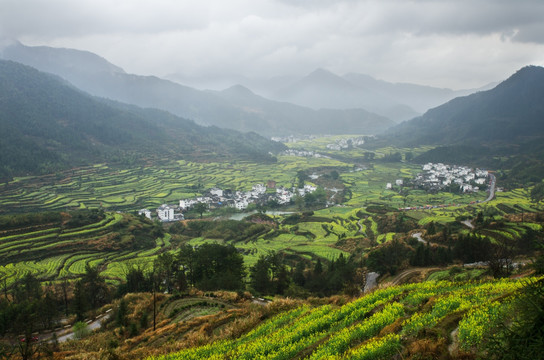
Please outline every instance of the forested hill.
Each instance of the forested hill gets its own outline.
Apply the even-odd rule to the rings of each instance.
[[[112,162],[136,162],[152,157],[164,156],[200,158],[204,157],[227,158],[233,157],[269,161],[273,160],[268,153],[283,150],[283,145],[268,140],[253,133],[243,134],[236,131],[200,126],[191,121],[180,118],[163,111],[139,108],[94,97],[80,91],[56,76],[40,72],[33,68],[14,62],[0,60],[0,179],[4,180],[16,175],[46,173],[70,167],[106,161]]]
[[[544,68],[535,66],[528,66],[521,69],[493,89],[454,99],[445,104],[430,110],[420,117],[399,125],[387,131],[385,136],[388,141],[401,145],[443,144],[520,144],[532,140],[538,139],[544,136]]]

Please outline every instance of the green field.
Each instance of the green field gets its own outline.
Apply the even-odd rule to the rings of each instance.
[[[407,355],[409,344],[423,339],[432,343],[445,336],[440,342],[445,347],[453,342],[449,334],[457,328],[458,337],[453,346],[461,352],[473,352],[489,335],[486,330],[506,317],[517,295],[517,291],[526,283],[521,281],[501,280],[489,282],[425,282],[381,289],[342,306],[326,305],[313,308],[306,305],[278,315],[236,339],[224,340],[198,347],[193,347],[172,354],[148,358],[164,360],[191,359],[289,359],[297,358],[312,359],[386,359],[398,354]],[[425,353],[422,348],[417,355],[431,356],[432,352]]]
[[[200,163],[184,161],[169,161],[131,169],[115,168],[102,164],[45,176],[17,178],[0,186],[0,213],[16,213],[94,208],[131,212],[144,207],[152,209],[163,203],[176,204],[179,199],[199,195],[208,188],[217,187],[236,190],[248,190],[255,184],[275,180],[278,186],[292,187],[296,182],[297,172],[302,170],[324,177],[333,170],[338,172],[338,181],[349,193],[344,203],[314,210],[314,218],[291,225],[283,224],[284,216],[276,217],[277,229],[233,244],[243,252],[247,266],[252,266],[260,256],[272,251],[295,255],[305,259],[333,259],[348,252],[341,245],[347,238],[356,243],[369,238],[375,245],[388,242],[400,235],[390,228],[381,233],[377,221],[381,215],[372,212],[383,207],[388,214],[396,214],[399,207],[437,206],[425,209],[405,211],[405,215],[422,229],[432,223],[444,225],[453,223],[460,217],[473,217],[480,211],[498,220],[509,214],[538,211],[539,205],[529,200],[529,188],[496,193],[496,198],[487,203],[474,203],[487,197],[484,192],[472,194],[453,194],[445,192],[430,194],[422,190],[404,189],[386,190],[385,185],[399,179],[411,178],[420,171],[420,166],[404,162],[388,163],[377,161],[365,162],[363,157],[366,150],[354,148],[349,151],[330,151],[325,146],[336,138],[325,137],[288,144],[293,148],[317,151],[339,159],[289,156],[279,156],[276,164],[259,164],[248,162],[216,163]],[[0,255],[3,260],[0,271],[12,280],[28,271],[36,274],[42,279],[51,280],[57,277],[72,277],[83,273],[86,263],[99,266],[107,278],[114,281],[122,277],[127,263],[136,261],[149,263],[159,251],[174,248],[169,236],[153,239],[154,244],[141,249],[113,248],[99,249],[98,243],[103,243],[109,234],[117,233],[116,227],[125,215],[112,212],[98,222],[75,228],[66,229],[57,224],[37,229],[25,229],[18,232],[0,233]],[[520,238],[530,229],[540,231],[540,225],[530,221],[523,223],[505,223],[486,230],[478,230],[475,234],[499,241]],[[402,149],[385,148],[377,151],[377,158],[395,152],[419,154],[428,148]],[[182,240],[193,245],[221,241],[213,237],[200,236]],[[290,206],[289,211],[305,210]]]
[[[86,265],[95,266],[102,270],[102,275],[111,281],[117,282],[124,278],[126,268],[130,263],[146,264],[150,265],[158,253],[171,248],[169,243],[170,235],[166,234],[161,238],[152,239],[149,235],[145,235],[146,243],[140,246],[133,238],[142,235],[138,232],[147,232],[151,224],[131,215],[114,213],[105,213],[104,219],[88,225],[66,229],[60,224],[44,224],[39,231],[28,231],[24,228],[16,228],[4,231],[0,237],[0,273],[8,285],[30,272],[43,281],[52,281],[62,278],[76,278],[85,272]]]

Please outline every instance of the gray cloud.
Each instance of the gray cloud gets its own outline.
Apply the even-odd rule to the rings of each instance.
[[[318,0],[208,0],[200,1],[160,0],[151,2],[143,0],[78,0],[2,0],[0,4],[0,36],[18,39],[27,44],[78,48],[95,52],[130,72],[161,75],[179,73],[191,76],[208,76],[216,74],[236,74],[265,77],[287,74],[305,74],[318,67],[323,67],[338,73],[355,72],[365,73],[393,81],[407,81],[454,87],[477,86],[506,77],[520,67],[532,63],[544,66],[544,2],[537,0],[512,1],[508,0],[346,0],[342,1]]]

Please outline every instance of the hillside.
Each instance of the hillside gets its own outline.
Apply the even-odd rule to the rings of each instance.
[[[481,92],[452,100],[445,104],[430,110],[420,117],[399,125],[387,132],[386,137],[399,144],[411,145],[420,144],[445,144],[450,145],[464,143],[478,144],[483,143],[489,144],[498,143],[518,143],[544,136],[544,104],[542,100],[544,96],[544,67],[529,66],[521,69],[509,78],[491,90]]]
[[[544,67],[529,66],[521,69],[493,89],[454,99],[445,104],[430,110],[420,117],[399,125],[382,134],[376,144],[390,144],[401,146],[438,145],[438,147],[414,159],[419,163],[429,162],[462,163],[483,166],[503,171],[505,175],[501,180],[516,186],[529,182],[539,182],[544,176],[544,144],[543,140],[544,133]]]
[[[0,57],[9,60],[13,60],[62,77],[78,88],[93,95],[140,106],[161,109],[204,125],[211,125],[243,131],[253,131],[267,135],[342,133],[358,133],[373,134],[384,130],[394,124],[390,120],[363,110],[346,112],[342,110],[333,110],[322,112],[298,105],[291,105],[254,96],[247,104],[247,98],[242,101],[237,97],[232,98],[232,94],[225,94],[212,91],[202,91],[153,76],[141,76],[126,73],[121,69],[95,54],[69,49],[60,49],[45,47],[29,47],[16,42],[0,51]]]
[[[493,324],[505,317],[509,304],[504,298],[521,287],[521,283],[504,280],[490,283],[423,283],[382,289],[339,308],[327,305],[312,309],[302,307],[280,315],[258,327],[238,339],[187,350],[157,358],[163,360],[225,358],[250,359],[256,358],[271,359],[289,359],[302,357],[312,359],[386,359],[400,353],[415,359],[421,356],[467,353],[484,343]],[[449,336],[456,329],[458,336]]]
[[[107,161],[133,162],[150,156],[197,157],[215,156],[265,160],[270,160],[269,151],[277,152],[283,149],[283,145],[265,139],[255,134],[242,134],[235,131],[197,125],[191,121],[179,118],[162,111],[139,108],[92,97],[80,91],[58,78],[38,71],[30,67],[9,61],[0,61],[0,93],[4,94],[0,99],[0,178],[5,179],[15,175],[49,173],[65,168]]]
[[[344,298],[314,299],[313,303],[289,300],[278,300],[267,306],[249,306],[248,302],[227,300],[227,293],[209,294],[207,298],[197,294],[194,298],[160,297],[161,304],[157,331],[153,331],[150,325],[138,326],[139,312],[152,310],[152,301],[147,294],[132,294],[125,297],[130,309],[128,320],[136,330],[129,336],[111,320],[106,326],[108,330],[79,342],[77,352],[69,343],[62,346],[60,354],[71,355],[72,360],[99,356],[114,338],[119,348],[110,348],[110,353],[121,359],[140,358],[163,360],[192,359],[443,359],[472,359],[504,351],[501,355],[515,353],[528,359],[538,353],[539,337],[525,338],[539,329],[527,329],[526,334],[515,327],[523,317],[523,301],[531,297],[520,291],[525,282],[504,279],[497,281],[469,282],[426,282],[385,288],[346,303]],[[499,326],[504,320],[513,321],[509,323],[510,334],[502,348],[491,341],[493,336],[497,339],[505,339],[506,331]],[[515,339],[527,341],[525,347],[505,348],[508,344],[515,345]],[[203,307],[208,309],[205,316],[195,316]],[[534,278],[529,281],[538,286]],[[219,328],[223,331],[212,331]]]

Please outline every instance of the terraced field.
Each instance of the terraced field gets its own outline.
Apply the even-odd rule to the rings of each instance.
[[[25,228],[16,228],[3,231],[0,237],[0,273],[2,278],[6,278],[8,285],[28,272],[32,273],[42,281],[77,277],[84,273],[86,264],[99,267],[106,278],[111,281],[117,281],[124,276],[124,268],[128,262],[151,263],[158,252],[168,248],[170,235],[153,240],[140,232],[150,232],[151,224],[127,214],[105,213],[104,219],[94,223],[74,228],[65,228],[62,223],[54,224],[44,224],[38,231],[34,228],[27,232]],[[143,236],[147,240],[142,246],[133,238]]]
[[[144,207],[153,208],[163,203],[177,203],[179,199],[199,195],[206,189],[213,187],[247,190],[254,184],[274,180],[278,185],[293,186],[298,170],[336,169],[340,180],[351,193],[344,204],[316,211],[314,220],[304,221],[296,225],[281,225],[274,231],[234,245],[243,251],[247,265],[252,265],[260,256],[272,250],[314,259],[318,256],[330,260],[345,252],[337,244],[343,239],[369,239],[377,244],[389,241],[397,235],[389,230],[383,233],[378,230],[377,215],[366,210],[373,206],[381,206],[390,210],[405,206],[448,205],[453,206],[405,211],[406,216],[414,220],[422,228],[432,222],[442,224],[454,222],[459,216],[472,217],[479,211],[494,213],[498,220],[503,215],[537,210],[538,204],[531,203],[528,198],[528,190],[516,189],[506,192],[498,192],[495,199],[485,204],[470,204],[486,198],[485,192],[463,195],[447,193],[430,194],[417,190],[398,191],[385,189],[385,184],[403,178],[409,178],[421,170],[419,166],[407,163],[388,163],[376,162],[362,166],[365,150],[357,148],[348,151],[327,151],[326,146],[332,138],[320,138],[288,144],[290,147],[325,152],[340,159],[279,156],[277,164],[267,165],[246,162],[224,163],[199,163],[184,161],[170,161],[133,169],[117,169],[103,164],[40,177],[18,178],[9,183],[0,185],[0,213],[96,208],[125,211],[133,211]],[[0,270],[12,277],[30,270],[45,279],[80,274],[87,263],[100,266],[111,280],[122,276],[124,261],[135,260],[150,261],[159,248],[170,247],[169,239],[156,239],[154,248],[135,249],[121,249],[116,254],[97,251],[98,244],[123,215],[113,213],[99,223],[68,230],[55,226],[22,233],[4,234],[0,241],[0,251],[3,266]],[[528,229],[541,230],[528,221],[527,225],[506,226],[480,234],[496,239],[520,238]],[[427,149],[401,149],[385,148],[377,152],[377,157],[396,152],[421,152]],[[217,240],[197,237],[189,241],[194,245]]]
[[[198,195],[204,190],[214,187],[229,188],[235,190],[249,190],[254,184],[274,180],[278,185],[292,186],[297,171],[318,166],[343,166],[344,164],[336,160],[321,158],[300,158],[287,156],[278,158],[278,164],[266,165],[246,162],[226,163],[197,163],[185,161],[167,162],[141,168],[125,169],[112,168],[104,164],[91,167],[75,169],[54,175],[35,177],[17,178],[10,182],[0,186],[0,213],[59,210],[82,208],[102,208],[128,211],[148,207],[152,208],[164,203],[177,203],[180,199]]]
[[[190,348],[173,354],[148,358],[160,360],[199,359],[341,359],[385,359],[397,354],[410,355],[407,344],[425,338],[432,342],[438,341],[443,353],[448,351],[448,343],[455,352],[471,352],[483,342],[488,335],[486,331],[493,322],[501,319],[507,312],[524,282],[508,280],[485,282],[429,282],[385,288],[360,298],[343,306],[326,305],[314,308],[303,306],[281,314],[267,321],[237,339],[220,341],[199,347]],[[459,333],[457,337],[449,337],[454,330]],[[436,339],[433,334],[439,337],[445,334],[448,338]]]

